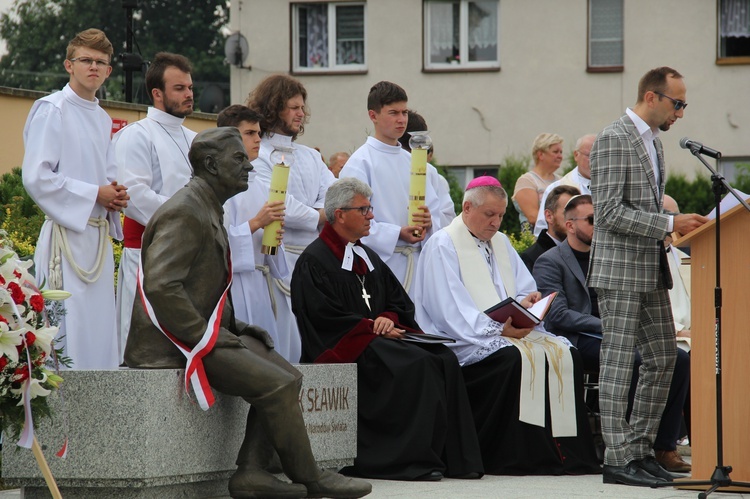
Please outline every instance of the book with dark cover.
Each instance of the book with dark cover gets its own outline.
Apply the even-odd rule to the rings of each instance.
[[[505,323],[510,316],[513,327],[518,328],[531,328],[538,324],[542,321],[557,293],[554,292],[549,295],[541,299],[528,309],[524,307],[512,297],[507,298],[496,305],[485,310],[485,313],[494,320],[501,323]]]

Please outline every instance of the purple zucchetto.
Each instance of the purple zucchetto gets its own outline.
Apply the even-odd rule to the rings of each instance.
[[[490,176],[481,176],[474,179],[467,185],[466,190],[468,190],[479,187],[488,186],[498,187],[502,187],[502,186],[498,179],[494,177]]]

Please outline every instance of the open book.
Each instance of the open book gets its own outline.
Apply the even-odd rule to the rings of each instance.
[[[485,311],[488,316],[497,322],[504,323],[511,317],[513,327],[520,328],[530,328],[540,323],[544,318],[558,292],[554,292],[538,301],[528,309],[524,307],[511,296]]]
[[[457,341],[455,339],[445,336],[439,335],[435,335],[424,333],[419,333],[405,332],[402,340],[405,341],[417,343],[439,344],[450,343],[454,343]]]

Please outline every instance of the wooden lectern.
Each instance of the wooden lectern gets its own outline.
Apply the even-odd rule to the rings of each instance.
[[[721,350],[722,362],[723,466],[732,466],[730,477],[735,482],[750,482],[750,390],[747,383],[750,378],[750,298],[747,289],[750,284],[750,214],[739,204],[721,215],[721,287],[723,291]],[[715,334],[715,304],[714,300],[716,252],[714,220],[674,242],[679,247],[689,246],[691,250],[691,410],[692,480],[709,480],[717,464],[716,421]],[[723,487],[717,490],[733,490],[746,492],[747,488]]]

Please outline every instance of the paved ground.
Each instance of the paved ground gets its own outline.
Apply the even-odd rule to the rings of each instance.
[[[696,498],[699,491],[689,491],[677,489],[673,487],[654,489],[603,484],[601,476],[590,475],[586,476],[529,476],[521,477],[499,476],[486,476],[479,480],[467,480],[445,479],[439,482],[406,482],[375,480],[370,480],[373,485],[373,493],[367,497],[371,499],[397,498],[410,499],[415,498],[448,499],[458,498],[475,499],[497,498],[510,499],[539,499],[544,498],[567,499],[651,499]],[[750,499],[750,490],[746,493],[726,493],[714,492],[709,499]],[[20,499],[21,495],[19,490],[0,491],[0,499]],[[228,499],[228,495],[224,497],[214,499]]]

